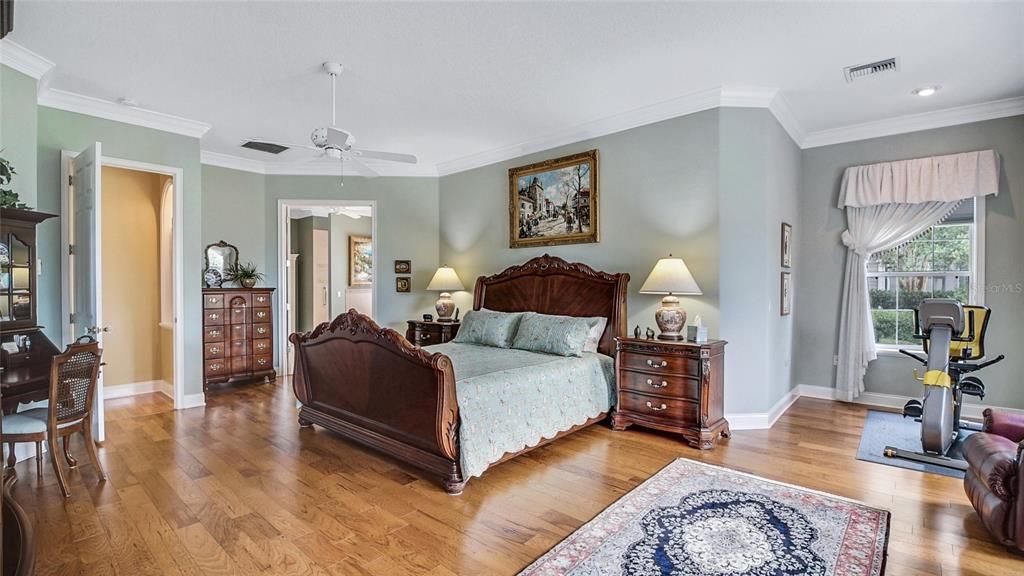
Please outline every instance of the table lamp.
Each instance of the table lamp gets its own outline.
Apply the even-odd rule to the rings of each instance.
[[[451,297],[450,291],[455,291],[464,290],[464,286],[452,267],[443,266],[438,268],[436,272],[427,287],[427,291],[441,291],[440,296],[435,305],[435,309],[438,317],[437,322],[452,322],[452,315],[455,309],[455,305]]]
[[[640,289],[641,294],[665,294],[660,307],[656,312],[656,322],[660,330],[659,339],[668,340],[682,340],[686,337],[682,332],[685,326],[687,316],[686,312],[679,304],[678,295],[702,295],[702,292],[682,259],[674,257],[670,254],[668,258],[659,259],[652,271]]]

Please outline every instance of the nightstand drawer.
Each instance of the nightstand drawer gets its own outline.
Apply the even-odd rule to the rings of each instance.
[[[634,372],[623,370],[620,374],[619,386],[623,389],[648,394],[656,394],[661,396],[699,400],[699,380],[695,378]]]
[[[419,346],[426,346],[441,343],[440,332],[431,331],[416,329],[414,333],[413,343]]]
[[[700,364],[698,359],[684,356],[649,354],[622,351],[619,356],[620,367],[625,370],[638,370],[647,372],[680,375],[688,375],[699,377]]]
[[[696,425],[699,421],[699,404],[694,401],[651,396],[622,391],[620,395],[620,410],[657,418],[673,421],[683,425]]]

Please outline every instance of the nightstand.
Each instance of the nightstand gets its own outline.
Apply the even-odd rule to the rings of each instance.
[[[634,424],[680,434],[696,449],[712,449],[720,436],[728,438],[730,434],[728,422],[724,419],[723,396],[723,373],[725,340],[712,340],[701,344],[691,342],[619,338],[616,345],[617,405],[612,421],[614,430],[623,430]]]
[[[460,324],[459,322],[443,322],[415,320],[409,320],[406,335],[407,340],[419,346],[427,346],[437,344],[445,343],[453,339],[457,334]]]

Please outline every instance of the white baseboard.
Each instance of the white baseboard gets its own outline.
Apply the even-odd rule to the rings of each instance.
[[[172,388],[170,384],[162,380],[155,380],[119,385],[105,386],[103,390],[104,399],[113,399],[158,392],[163,394],[169,398],[173,398]]]
[[[767,412],[726,414],[725,418],[729,421],[731,430],[751,430],[771,428],[774,424],[798,399],[803,397],[836,401],[835,389],[830,387],[801,384],[796,386],[785,395]],[[852,403],[892,409],[901,409],[911,397],[875,392],[865,392]],[[962,416],[971,419],[981,419],[984,409],[988,408],[1017,413],[1024,413],[1022,409],[967,403],[962,410]]]
[[[197,394],[187,394],[183,395],[181,404],[175,407],[176,410],[205,406],[205,393],[199,393]]]
[[[800,396],[797,389],[792,389],[779,400],[768,412],[758,413],[744,413],[726,414],[725,418],[729,423],[730,430],[741,430],[764,429],[771,428],[774,424],[789,408]]]

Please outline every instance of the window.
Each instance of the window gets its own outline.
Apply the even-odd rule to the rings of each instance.
[[[977,289],[980,285],[981,255],[978,239],[983,237],[983,217],[977,218],[975,213],[983,213],[984,207],[982,198],[974,201],[965,201],[946,219],[911,241],[896,248],[874,254],[867,264],[867,278],[876,343],[880,349],[904,347],[921,344],[914,337],[914,310],[924,298],[954,298],[965,304],[982,304],[983,294]]]

